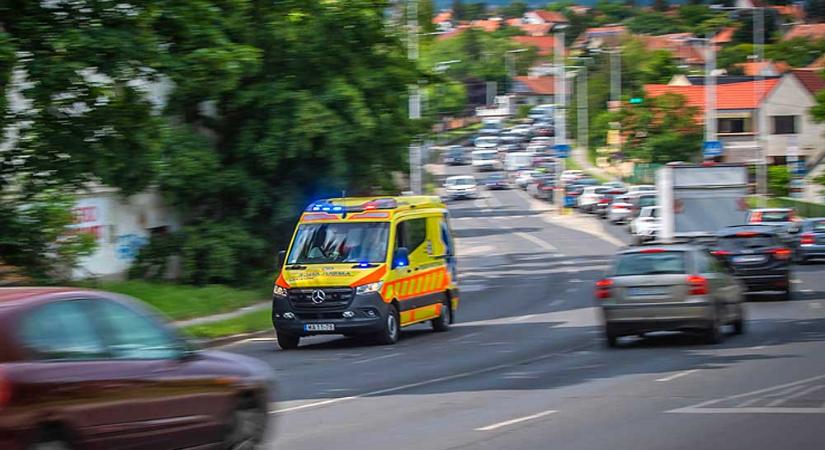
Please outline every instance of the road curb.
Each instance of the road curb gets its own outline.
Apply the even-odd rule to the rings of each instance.
[[[249,339],[263,337],[274,336],[274,329],[262,331],[238,334],[211,339],[199,340],[197,342],[202,348],[210,348],[219,347],[235,343]]]

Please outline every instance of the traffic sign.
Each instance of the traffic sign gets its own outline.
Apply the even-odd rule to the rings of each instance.
[[[561,158],[567,158],[569,155],[571,149],[570,145],[566,144],[557,144],[553,146],[553,147],[556,157]]]
[[[805,161],[803,160],[798,160],[793,163],[792,172],[795,176],[796,175],[804,176],[806,173]]]
[[[719,141],[704,141],[703,148],[704,158],[714,158],[722,155],[723,149],[723,144]]]
[[[642,97],[634,97],[629,99],[629,103],[632,104],[642,104],[644,100]]]

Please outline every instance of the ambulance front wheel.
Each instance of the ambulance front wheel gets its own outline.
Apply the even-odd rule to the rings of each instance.
[[[385,345],[391,345],[397,343],[400,333],[400,323],[398,309],[394,304],[390,304],[387,310],[387,314],[384,320],[384,324],[382,330],[377,333],[375,337],[378,344]]]
[[[282,350],[287,350],[296,349],[299,345],[300,340],[300,336],[284,333],[276,330],[277,342],[279,346]]]
[[[449,299],[445,299],[442,305],[441,310],[441,314],[430,322],[434,331],[439,332],[443,332],[449,330],[450,326],[451,318],[451,314],[450,303]]]

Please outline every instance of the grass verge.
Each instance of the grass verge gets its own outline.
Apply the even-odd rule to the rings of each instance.
[[[185,333],[193,337],[203,339],[212,339],[216,338],[260,331],[271,330],[273,326],[271,319],[271,310],[267,308],[265,309],[251,312],[234,318],[212,323],[199,325],[194,325],[182,329]]]
[[[267,300],[269,296],[269,286],[265,289],[239,289],[221,285],[212,285],[201,287],[186,285],[130,280],[131,281],[99,282],[92,285],[87,284],[83,287],[90,287],[135,297],[156,308],[172,320],[180,320],[217,314],[232,311],[248,305]]]

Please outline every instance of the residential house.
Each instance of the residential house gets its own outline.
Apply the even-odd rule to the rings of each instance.
[[[531,77],[533,76],[518,76],[513,79],[514,83],[510,93],[515,96],[516,104],[525,104],[534,105],[555,103],[555,78],[551,76]]]
[[[626,27],[622,25],[608,25],[608,26],[588,28],[578,37],[571,46],[572,49],[583,51],[591,51],[606,48],[618,47],[628,35],[628,31]]]
[[[497,31],[502,25],[503,19],[496,17],[488,19],[482,20],[475,20],[471,21],[470,26],[484,31],[489,33]]]
[[[681,86],[704,85],[708,79],[703,75],[689,75],[677,74],[672,77],[668,84],[670,86]],[[717,85],[747,82],[756,80],[757,77],[740,75],[735,75],[717,74],[715,81]],[[779,78],[777,77],[763,77],[763,79],[768,78]]]
[[[568,20],[562,13],[554,11],[540,10],[534,10],[524,13],[523,22],[527,24],[549,24],[553,26],[561,24],[567,24]]]
[[[639,36],[647,49],[651,51],[658,50],[664,50],[670,52],[679,65],[685,67],[692,69],[703,69],[705,62],[705,51],[704,46],[701,42],[696,40],[695,36],[691,33],[675,33],[671,34],[654,36]]]
[[[711,43],[716,47],[717,51],[723,46],[732,42],[735,33],[737,28],[735,27],[725,27],[718,32],[712,39],[711,37]]]
[[[536,48],[539,56],[546,57],[551,55],[554,53],[555,39],[553,36],[513,36],[511,39],[521,45],[526,46],[530,46]]]
[[[453,19],[453,12],[450,10],[445,10],[438,13],[432,20],[432,22],[440,32],[445,33],[451,31],[455,25]]]
[[[772,61],[762,61],[760,62],[750,62],[735,64],[735,67],[741,68],[743,75],[752,77],[761,76],[778,76],[786,72],[790,69],[789,65],[783,61],[776,62]]]
[[[569,7],[568,6],[569,11],[577,15],[584,15],[588,13],[592,8],[582,5],[573,5]]]
[[[784,40],[788,40],[796,38],[814,39],[816,40],[821,39],[825,39],[825,23],[817,23],[813,24],[798,24],[793,26],[782,38]]]
[[[810,71],[790,71],[783,76],[717,85],[716,97],[717,134],[724,147],[723,159],[727,162],[753,162],[759,158],[758,143],[758,124],[756,119],[760,117],[765,128],[762,135],[765,145],[765,155],[770,163],[783,164],[788,156],[788,147],[795,144],[800,158],[809,160],[818,159],[825,149],[822,137],[825,132],[825,125],[814,123],[807,111],[815,104],[814,92],[825,87],[825,82]],[[697,107],[699,111],[696,121],[703,122],[705,109],[705,84],[686,85],[648,85],[644,86],[647,97],[655,97],[669,92],[685,96],[688,105]]]

